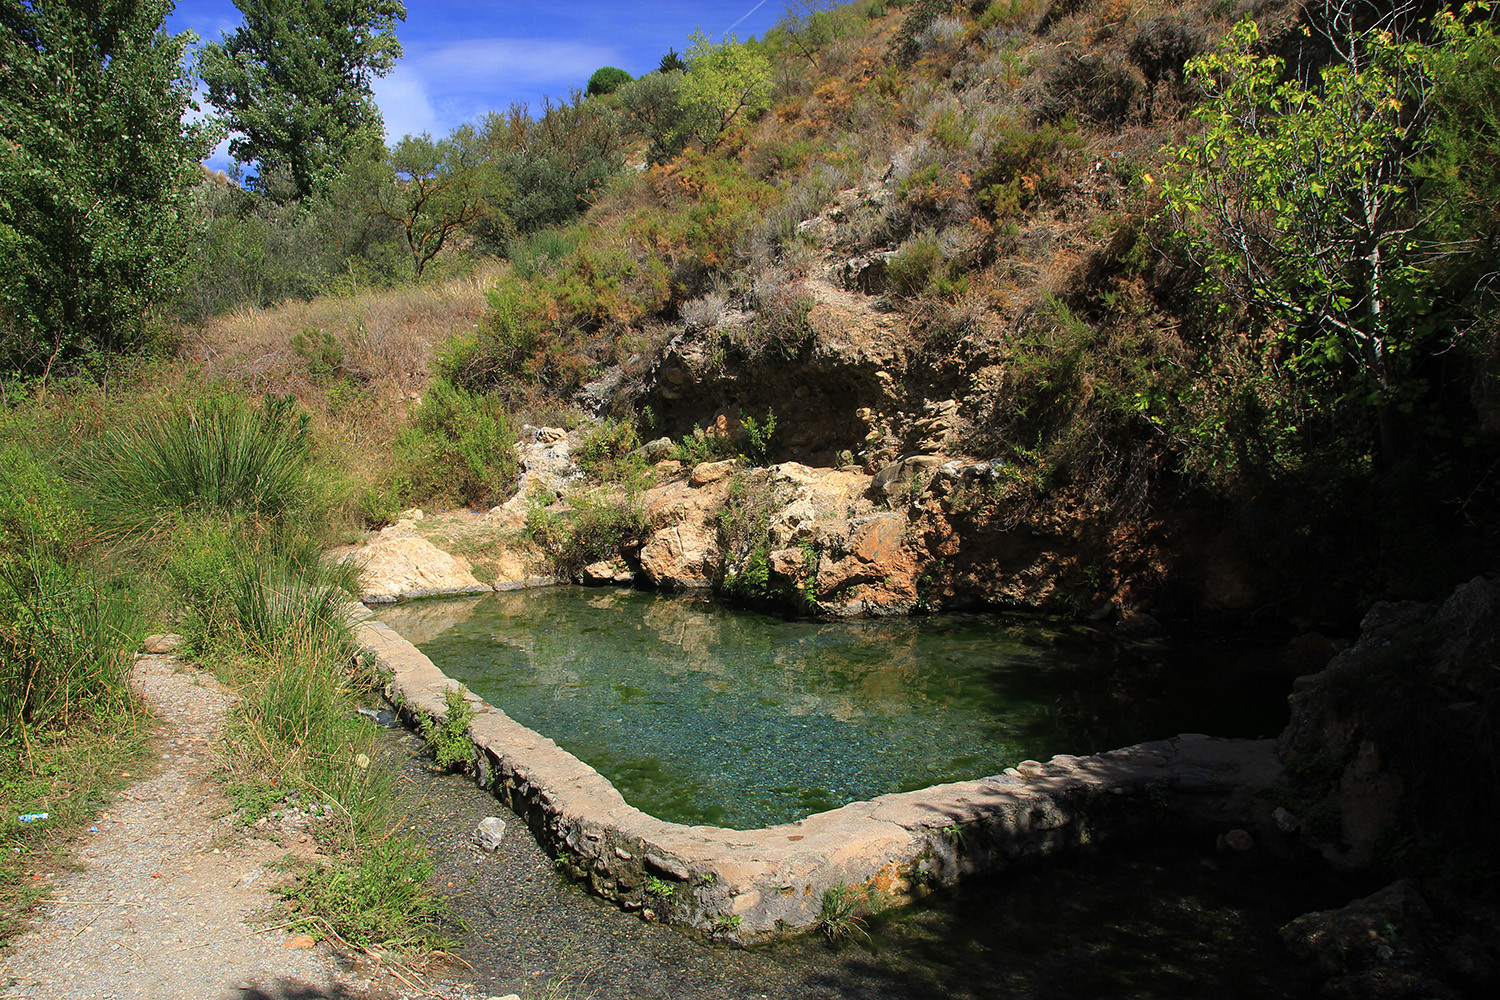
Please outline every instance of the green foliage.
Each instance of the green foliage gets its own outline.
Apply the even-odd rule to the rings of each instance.
[[[493,162],[483,157],[474,130],[462,126],[445,139],[435,141],[425,132],[418,136],[407,135],[388,151],[385,177],[374,186],[370,211],[391,221],[404,233],[415,277],[420,280],[424,267],[441,251],[455,232],[471,225],[502,203],[508,191],[505,180]]]
[[[59,562],[41,546],[10,555],[0,571],[0,749],[16,742],[28,746],[50,730],[77,724],[94,716],[121,713],[128,709],[130,698],[126,684],[134,650],[143,632],[143,618],[132,595],[74,565]]]
[[[533,115],[525,105],[515,103],[505,113],[491,113],[482,118],[478,138],[511,193],[502,208],[515,230],[523,234],[565,224],[583,212],[606,181],[620,171],[624,163],[618,116],[602,102],[588,100],[576,90],[569,101],[544,100],[540,115]]]
[[[683,436],[675,445],[674,458],[690,468],[700,464],[734,457],[738,454],[733,439],[725,435],[707,435],[700,429],[696,429],[694,433]]]
[[[149,538],[170,525],[183,513],[216,518],[249,517],[281,522],[306,511],[315,498],[308,416],[298,411],[293,397],[266,397],[260,408],[252,408],[235,397],[223,396],[107,434],[81,463],[79,475],[92,497],[94,519],[113,537],[135,540]]]
[[[694,108],[683,102],[682,93],[684,74],[680,68],[646,75],[616,91],[616,105],[628,131],[649,140],[647,159],[649,163],[662,163],[679,154],[692,136],[696,133]]]
[[[764,420],[758,420],[747,414],[741,418],[741,428],[743,435],[743,455],[753,466],[764,466],[770,464],[770,458],[774,450],[777,427],[776,417],[773,409],[768,408]]]
[[[646,893],[658,899],[666,900],[675,894],[675,885],[656,876],[649,876],[645,885]]]
[[[612,94],[623,85],[632,82],[634,78],[627,71],[611,66],[606,66],[595,71],[591,76],[587,84],[586,93],[590,96],[598,96]]]
[[[430,716],[422,716],[419,725],[420,734],[439,767],[449,769],[462,765],[471,760],[473,753],[473,745],[468,736],[468,726],[476,713],[465,697],[462,688],[449,688],[444,691],[445,717],[440,723]]]
[[[506,256],[516,277],[528,282],[552,273],[557,267],[577,246],[576,236],[554,228],[547,228],[509,240],[506,249]]]
[[[395,446],[399,472],[410,502],[460,503],[471,506],[488,501],[498,502],[512,493],[518,468],[513,421],[501,397],[473,392],[440,379],[434,380],[411,416],[410,422],[399,434]]]
[[[633,422],[607,418],[585,432],[582,443],[573,455],[574,461],[587,473],[605,482],[635,481],[646,472],[644,456],[630,456],[641,444]]]
[[[887,277],[892,291],[905,298],[915,298],[923,296],[948,296],[958,294],[967,289],[967,280],[965,276],[955,274],[935,236],[927,233],[915,237],[903,244],[888,261]]]
[[[382,122],[371,93],[371,80],[389,73],[401,55],[394,24],[405,19],[405,5],[397,0],[325,0],[270,3],[266,0],[235,0],[245,21],[234,33],[204,47],[198,65],[207,89],[207,97],[231,131],[230,153],[238,162],[257,164],[257,185],[268,189],[278,171],[287,174],[293,197],[301,199],[326,190],[341,170],[379,144]]]
[[[661,57],[656,73],[667,74],[674,72],[684,72],[688,67],[674,48],[669,48],[667,52]]]
[[[840,882],[828,888],[822,897],[817,927],[830,943],[838,944],[855,939],[870,940],[864,918],[858,913],[864,894]]]
[[[1317,85],[1286,79],[1282,59],[1258,54],[1256,25],[1247,19],[1230,32],[1219,52],[1191,61],[1187,71],[1207,89],[1209,100],[1195,112],[1204,127],[1202,136],[1169,151],[1175,162],[1163,192],[1191,252],[1207,271],[1216,288],[1246,303],[1281,343],[1289,370],[1312,383],[1326,379],[1334,397],[1356,406],[1373,404],[1379,416],[1383,450],[1392,453],[1391,404],[1403,402],[1415,352],[1422,350],[1430,325],[1411,322],[1423,307],[1420,291],[1429,258],[1440,251],[1423,240],[1413,193],[1412,168],[1425,116],[1414,112],[1427,103],[1431,84],[1420,68],[1428,50],[1382,31],[1350,32],[1343,55],[1322,69]]]
[[[453,944],[442,927],[449,910],[442,896],[429,882],[435,868],[426,845],[412,837],[392,837],[374,842],[352,861],[341,860],[319,865],[280,891],[287,901],[292,928],[323,939],[330,929],[346,942],[358,948],[420,948],[441,950]]]
[[[714,147],[732,123],[741,118],[753,118],[770,107],[770,62],[764,55],[739,42],[731,35],[728,41],[716,45],[699,31],[689,36],[693,44],[686,56],[690,70],[681,84],[681,98],[684,104],[695,112],[696,135],[706,147]]]
[[[1047,201],[1059,198],[1072,180],[1076,157],[1084,141],[1068,123],[1031,127],[1003,121],[995,129],[989,160],[974,177],[973,186],[976,201],[992,218],[1003,219],[1020,214],[1038,201]]]
[[[189,190],[186,219],[191,234],[174,308],[185,319],[197,322],[240,305],[271,306],[290,298],[310,299],[340,285],[385,287],[410,272],[410,259],[399,228],[388,218],[366,212],[375,170],[374,161],[364,161],[335,178],[329,191],[288,205],[208,174]]]
[[[64,373],[102,369],[110,355],[149,346],[152,334],[146,315],[168,296],[183,256],[182,191],[210,144],[205,126],[183,124],[193,88],[181,64],[188,36],[167,36],[161,26],[171,5],[163,0],[109,5],[53,0],[6,6],[0,38],[0,190],[0,361],[6,379],[16,374],[46,381]]]
[[[596,561],[615,557],[625,548],[638,545],[650,528],[649,516],[637,494],[628,490],[624,496],[608,489],[599,491],[579,491],[568,495],[567,500],[572,509],[567,523],[566,536],[559,554],[562,565],[569,568],[580,567]]]

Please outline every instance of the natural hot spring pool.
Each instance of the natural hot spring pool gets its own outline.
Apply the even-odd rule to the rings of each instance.
[[[1144,642],[1125,646],[1097,630],[1074,623],[1019,615],[957,614],[917,618],[821,622],[789,620],[726,607],[703,598],[560,587],[471,598],[422,601],[381,610],[380,618],[420,648],[437,666],[522,724],[549,737],[608,777],[632,805],[665,820],[746,829],[778,823],[881,794],[994,774],[1024,759],[1103,750],[1186,732],[1251,737],[1273,735],[1286,723],[1285,677],[1227,669],[1211,649]]]

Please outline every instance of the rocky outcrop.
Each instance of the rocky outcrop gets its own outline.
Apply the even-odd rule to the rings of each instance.
[[[387,603],[399,600],[443,594],[458,594],[491,591],[493,587],[476,579],[469,563],[442,550],[417,534],[412,521],[401,521],[383,530],[374,541],[343,557],[341,561],[358,563],[361,573],[361,600],[367,603]]]
[[[1297,679],[1291,700],[1291,721],[1277,743],[1294,779],[1285,808],[1298,819],[1301,837],[1337,866],[1351,868],[1368,867],[1391,838],[1438,838],[1456,851],[1500,816],[1500,656],[1500,581],[1479,578],[1459,587],[1441,607],[1413,602],[1377,603],[1363,619],[1359,639],[1319,673]],[[1447,761],[1465,760],[1464,773],[1452,771]]]

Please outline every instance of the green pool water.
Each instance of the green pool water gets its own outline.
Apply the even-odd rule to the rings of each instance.
[[[416,602],[383,610],[381,618],[424,651],[440,668],[521,723],[555,740],[611,780],[630,803],[665,820],[745,829],[774,824],[877,795],[994,774],[1024,759],[1103,750],[1186,731],[1225,736],[1271,736],[1285,724],[1287,683],[1273,675],[1220,668],[1211,653],[1159,643],[1124,647],[1092,627],[1032,617],[976,614],[839,622],[791,620],[730,608],[700,598],[564,587],[472,598]]]

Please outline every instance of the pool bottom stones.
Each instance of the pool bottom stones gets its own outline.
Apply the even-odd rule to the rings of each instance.
[[[910,902],[940,886],[1082,845],[1161,832],[1250,828],[1263,838],[1277,837],[1268,796],[1281,771],[1273,740],[1227,740],[1189,734],[1090,756],[1059,755],[1044,763],[1027,761],[996,776],[880,796],[775,826],[747,831],[664,822],[626,803],[610,781],[549,739],[519,724],[446,676],[416,647],[382,623],[366,617],[357,624],[358,643],[389,673],[385,694],[410,725],[423,717],[446,719],[446,692],[460,690],[474,713],[467,730],[474,752],[464,770],[524,820],[567,872],[587,882],[593,891],[650,920],[669,922],[733,944],[755,944],[817,929],[834,933],[851,918]]]

